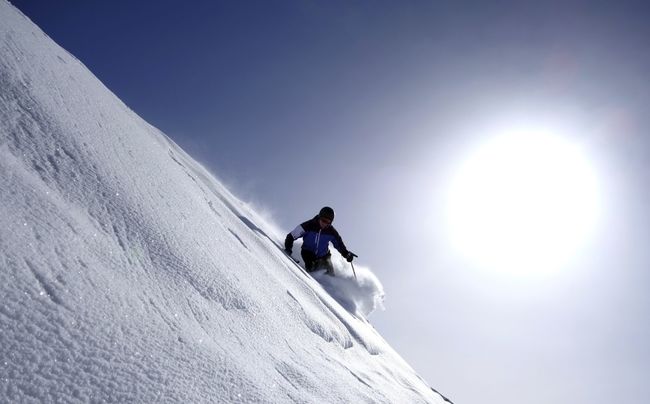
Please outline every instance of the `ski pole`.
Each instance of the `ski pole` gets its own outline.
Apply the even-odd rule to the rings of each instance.
[[[359,280],[357,278],[355,269],[353,264],[351,260],[350,262],[353,272],[355,279],[355,280]],[[358,257],[357,255],[351,252],[349,253],[354,257]]]

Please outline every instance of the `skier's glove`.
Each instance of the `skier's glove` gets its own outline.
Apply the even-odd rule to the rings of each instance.
[[[292,254],[292,249],[286,249],[284,250],[287,255],[291,256]]]
[[[354,254],[353,254],[350,252],[348,252],[345,258],[346,258],[347,262],[352,262],[354,258]]]

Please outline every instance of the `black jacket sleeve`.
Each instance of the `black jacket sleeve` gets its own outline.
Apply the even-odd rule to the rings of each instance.
[[[294,243],[294,239],[291,233],[288,233],[285,239],[285,249],[288,250],[292,250],[293,245]]]
[[[347,258],[349,252],[346,247],[343,241],[341,236],[336,231],[335,238],[334,247],[336,248],[343,257]]]

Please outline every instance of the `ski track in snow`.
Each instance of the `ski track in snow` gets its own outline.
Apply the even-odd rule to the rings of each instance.
[[[356,311],[360,307],[343,307],[327,293],[332,284],[310,278],[278,248],[279,238],[266,222],[163,134],[139,118],[96,79],[78,60],[55,44],[7,1],[0,0],[0,290],[3,297],[0,306],[0,401],[7,402],[381,402],[394,403],[443,402],[386,343]]]

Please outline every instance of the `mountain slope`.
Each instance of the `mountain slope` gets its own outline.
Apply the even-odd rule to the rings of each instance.
[[[164,135],[138,117],[98,81],[80,62],[51,41],[47,36],[5,0],[0,3],[0,292],[3,298],[0,307],[0,381],[0,397],[6,402],[410,402],[443,402],[366,322],[350,314],[279,250],[273,229]]]

